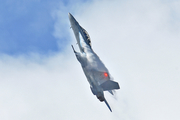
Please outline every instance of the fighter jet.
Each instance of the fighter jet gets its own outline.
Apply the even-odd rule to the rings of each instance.
[[[108,70],[98,56],[92,49],[90,37],[86,30],[80,26],[80,25],[73,16],[69,13],[69,20],[76,39],[78,45],[80,50],[80,52],[76,52],[72,44],[73,53],[74,52],[77,59],[80,63],[84,72],[85,75],[90,85],[90,88],[93,94],[94,95],[102,102],[104,101],[107,106],[111,112],[113,112],[112,111],[109,105],[104,96],[104,91],[108,91],[109,92],[113,95],[114,90],[116,89],[120,89],[119,85],[117,82],[113,81],[111,76]]]

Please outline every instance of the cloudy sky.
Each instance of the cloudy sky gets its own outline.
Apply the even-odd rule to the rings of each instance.
[[[90,120],[94,119],[107,120],[180,120],[180,29],[180,0],[79,0],[75,1],[57,0],[7,0],[1,2],[0,7],[0,120],[67,120],[71,119],[76,120],[83,119]],[[116,92],[116,96],[112,97],[109,93],[104,93],[113,111],[112,114],[105,104],[100,102],[91,92],[87,81],[84,74],[71,49],[72,43],[78,51],[75,39],[68,20],[68,12],[72,13],[81,25],[89,32],[92,42],[92,46],[94,50],[100,57],[107,67],[114,78],[115,81],[119,82],[121,89]]]

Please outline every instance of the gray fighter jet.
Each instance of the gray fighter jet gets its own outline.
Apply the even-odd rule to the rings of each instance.
[[[90,36],[89,35],[85,29],[81,27],[74,17],[69,13],[69,18],[71,26],[71,28],[72,28],[80,50],[80,52],[77,52],[75,51],[73,45],[72,47],[77,59],[80,63],[87,79],[90,85],[90,88],[93,94],[97,96],[98,99],[102,102],[104,101],[105,103],[108,107],[111,112],[113,112],[112,111],[104,96],[104,92],[102,91],[107,91],[111,93],[113,96],[114,89],[120,89],[119,84],[116,82],[112,81],[112,78],[108,70],[98,56],[93,50],[91,44]]]

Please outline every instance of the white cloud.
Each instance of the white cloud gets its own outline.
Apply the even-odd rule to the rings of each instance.
[[[171,119],[175,116],[173,119],[180,119],[178,113],[180,104],[178,102],[180,98],[179,93],[180,90],[178,86],[180,85],[179,78],[180,80],[179,69],[180,65],[178,61],[180,60],[179,44],[180,30],[177,26],[179,27],[180,19],[173,19],[172,15],[174,12],[177,18],[179,15],[177,8],[173,8],[174,2],[167,3],[163,3],[159,1],[128,1],[123,2],[115,1],[111,2],[107,1],[101,1],[88,7],[93,9],[87,13],[84,11],[86,17],[82,18],[83,24],[89,33],[92,40],[92,44],[95,51],[97,51],[107,66],[113,71],[112,75],[114,75],[115,80],[122,77],[119,81],[122,87],[120,91],[128,93],[119,100],[119,105],[124,100],[129,101],[128,105],[129,107],[126,112],[128,114],[128,118],[131,119],[129,116],[133,117],[133,119]],[[118,92],[119,97],[124,93]],[[120,107],[123,111],[126,108]],[[125,116],[122,115],[118,117]]]
[[[113,112],[111,114],[104,103],[100,103],[92,94],[90,90],[89,85],[82,71],[71,50],[70,46],[62,53],[46,57],[41,57],[38,55],[31,55],[31,57],[20,56],[18,57],[2,56],[0,62],[0,119],[5,120],[14,119],[12,120],[37,119],[51,120],[62,119],[88,119],[143,120],[150,120],[168,119],[179,120],[180,103],[179,102],[180,96],[179,92],[180,81],[179,83],[180,75],[180,50],[179,46],[180,30],[177,26],[180,24],[179,15],[179,8],[175,6],[180,3],[179,1],[166,3],[159,1],[106,1],[100,0],[87,4],[83,4],[76,8],[73,15],[78,21],[89,33],[92,40],[92,45],[94,49],[108,68],[115,80],[119,82],[121,89],[117,91],[117,100],[113,99],[107,92],[106,97],[112,108]],[[75,39],[71,30],[69,30],[72,39],[72,43],[75,44]]]

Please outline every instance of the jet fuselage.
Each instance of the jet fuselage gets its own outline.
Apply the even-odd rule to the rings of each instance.
[[[77,52],[75,51],[73,46],[72,45],[75,54],[79,62],[80,62],[85,75],[90,85],[91,90],[93,94],[97,96],[97,97],[101,102],[104,101],[110,110],[111,112],[111,109],[106,100],[104,96],[104,95],[103,91],[107,90],[108,91],[112,94],[113,94],[112,90],[115,89],[119,89],[119,86],[117,82],[112,81],[108,70],[98,56],[93,50],[91,45],[91,41],[89,35],[85,29],[81,27],[74,17],[69,13],[69,17],[70,23],[77,41],[78,47],[79,45],[80,52]]]

